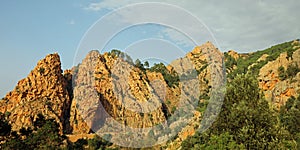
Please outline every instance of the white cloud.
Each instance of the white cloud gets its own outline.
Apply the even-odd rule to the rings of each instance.
[[[73,20],[74,19],[70,20],[69,24],[71,25],[75,25],[75,21]]]
[[[127,5],[133,2],[132,0],[121,0],[123,1],[117,0],[105,0],[98,2],[91,3],[87,6],[83,8],[86,10],[93,11],[100,11],[104,9],[109,9],[109,10],[119,7],[126,5]],[[137,0],[136,2],[138,2]]]
[[[299,19],[300,9],[300,1],[296,0],[292,0],[283,2],[279,0],[266,0],[244,1],[237,1],[233,0],[223,1],[214,0],[210,1],[198,0],[183,1],[177,0],[168,0],[158,1],[156,0],[151,2],[163,2],[176,5],[187,10],[200,19],[209,27],[219,43],[221,49],[225,50],[234,49],[241,52],[245,52],[264,48],[282,42],[294,39],[299,38],[300,23]],[[130,4],[145,2],[150,2],[145,0],[126,0],[122,1],[112,0],[104,0],[100,2],[89,4],[85,9],[93,11],[101,11],[105,9],[111,10]],[[173,23],[186,28],[190,31],[194,32],[193,36],[202,36],[199,32],[197,27],[192,24],[189,27],[185,25],[183,20],[176,20],[178,21]],[[168,31],[161,32],[180,42],[185,42],[175,34]],[[123,18],[123,21],[128,22],[134,22],[142,17],[142,14],[135,14],[135,18]],[[153,11],[153,16],[158,16],[169,13],[168,11],[158,12]],[[179,14],[169,14],[170,18],[177,16]]]

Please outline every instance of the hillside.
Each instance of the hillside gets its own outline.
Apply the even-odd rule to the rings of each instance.
[[[51,126],[56,137],[62,138],[53,143],[60,147],[68,147],[72,149],[80,146],[94,148],[150,147],[172,149],[194,147],[200,142],[194,142],[193,136],[199,136],[196,130],[209,124],[211,118],[217,120],[206,133],[212,137],[226,136],[224,140],[228,138],[240,148],[254,148],[251,144],[247,145],[246,142],[236,139],[238,134],[228,129],[226,133],[217,131],[217,127],[226,128],[216,111],[204,111],[220,107],[221,115],[228,110],[235,110],[235,105],[249,97],[254,99],[258,98],[257,109],[266,100],[267,106],[255,113],[269,115],[282,120],[273,126],[282,126],[282,131],[287,136],[292,133],[291,138],[284,139],[287,146],[295,147],[297,137],[293,134],[298,133],[299,124],[293,124],[281,118],[287,118],[294,115],[284,116],[290,113],[288,107],[292,107],[296,114],[300,108],[296,107],[296,102],[300,97],[300,45],[299,40],[278,44],[265,50],[244,54],[240,54],[232,50],[222,53],[210,42],[196,47],[184,57],[173,61],[167,66],[161,63],[150,67],[146,62],[134,61],[126,54],[117,50],[102,54],[97,51],[91,51],[80,63],[69,70],[62,71],[60,58],[58,54],[50,54],[38,62],[36,67],[31,71],[27,77],[19,81],[14,90],[10,92],[0,101],[1,125],[0,129],[2,148],[15,149],[29,146],[33,137],[43,139],[42,132],[44,128]],[[229,88],[237,82],[235,88],[246,89],[237,93]],[[219,101],[224,95],[224,105],[217,105]],[[42,143],[34,143],[38,149],[43,149]],[[226,94],[223,93],[224,86],[227,78]],[[252,101],[246,101],[249,106],[246,110],[251,108]],[[102,139],[110,140],[113,144],[109,144]],[[103,143],[99,145],[90,145],[94,142]],[[213,140],[203,137],[207,143]],[[272,134],[275,140],[279,134]],[[268,148],[271,144],[259,148]],[[250,111],[246,116],[252,116]],[[44,139],[51,143],[51,139]],[[294,106],[286,106],[290,103]],[[58,124],[50,124],[51,121]],[[296,128],[294,131],[289,128]],[[212,117],[207,119],[207,115]]]

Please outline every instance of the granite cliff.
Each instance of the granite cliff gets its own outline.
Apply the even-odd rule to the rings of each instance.
[[[14,90],[8,93],[0,103],[0,112],[6,114],[9,122],[12,126],[12,130],[17,131],[22,128],[31,128],[39,113],[48,118],[53,118],[59,125],[60,134],[66,134],[73,141],[83,137],[89,137],[95,133],[112,135],[112,141],[126,141],[130,139],[145,140],[144,144],[166,144],[157,142],[165,139],[172,138],[167,144],[168,149],[178,149],[182,141],[194,134],[199,127],[204,113],[203,109],[209,101],[212,93],[226,82],[225,71],[229,82],[238,74],[252,73],[257,77],[261,90],[272,107],[278,109],[285,104],[288,98],[298,96],[300,92],[300,44],[297,40],[272,47],[266,50],[244,54],[240,54],[232,50],[222,53],[210,42],[196,47],[182,58],[175,60],[167,66],[159,64],[150,68],[132,62],[131,58],[124,53],[115,50],[101,55],[98,51],[90,51],[79,65],[69,70],[62,71],[60,58],[58,54],[51,54],[40,60],[27,77],[19,81]],[[131,128],[145,129],[157,126],[161,123],[164,130],[171,130],[163,134],[158,130],[142,130],[140,135],[131,134]],[[154,136],[154,141],[147,141],[147,136]],[[134,142],[127,145],[132,147],[137,146]],[[183,116],[179,114],[189,114]]]

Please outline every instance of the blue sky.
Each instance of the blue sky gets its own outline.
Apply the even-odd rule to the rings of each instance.
[[[39,60],[43,58],[49,53],[58,52],[61,57],[63,69],[71,68],[74,63],[74,57],[82,58],[89,49],[85,49],[83,53],[77,52],[77,47],[80,52],[80,42],[89,36],[88,32],[98,25],[102,18],[110,13],[119,17],[118,22],[112,22],[118,25],[123,24],[132,24],[142,18],[145,13],[132,13],[134,14],[115,13],[112,11],[124,6],[149,1],[145,0],[124,0],[120,1],[114,0],[91,1],[79,0],[69,1],[71,0],[60,1],[56,0],[50,1],[40,1],[36,0],[26,1],[17,0],[13,1],[9,0],[1,0],[0,5],[0,46],[1,54],[0,95],[4,96],[8,92],[13,89],[17,82],[26,76]],[[208,2],[200,0],[181,1],[179,0],[163,0],[161,1],[155,1],[177,6],[184,9],[200,20],[204,24],[200,28],[193,23],[188,26],[181,16],[166,10],[165,12],[148,9],[147,11],[155,16],[171,16],[164,19],[171,19],[171,23],[180,27],[197,41],[213,40],[218,47],[223,51],[231,49],[241,52],[248,52],[268,47],[275,44],[294,39],[300,38],[300,23],[299,19],[300,9],[300,2],[297,0],[282,2],[278,0],[230,1],[223,2],[215,0]],[[191,49],[195,44],[186,35],[172,27],[145,23],[134,26],[127,27],[111,38],[102,51],[107,51],[113,48],[121,49],[133,54],[145,54],[150,51],[154,54],[161,53],[162,59],[168,61],[170,57],[164,58],[171,53],[176,57]],[[94,40],[102,41],[101,35],[106,35],[104,30],[102,34]],[[209,33],[211,37],[207,38],[203,32]],[[170,51],[176,49],[176,54]],[[138,53],[138,49],[143,49]],[[163,49],[167,53],[162,53]],[[140,7],[135,10],[143,9]],[[117,19],[112,16],[111,19]],[[195,43],[199,45],[200,41]],[[137,55],[133,57],[141,57]],[[155,47],[153,43],[157,44]]]

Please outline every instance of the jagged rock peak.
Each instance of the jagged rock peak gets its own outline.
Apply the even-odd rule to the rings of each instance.
[[[59,54],[57,53],[52,53],[54,54],[50,54],[46,55],[46,57],[38,62],[37,65],[37,66],[45,64],[50,64],[51,66],[51,63],[56,63],[54,64],[59,63],[60,64],[61,63]]]
[[[91,52],[90,50],[86,56],[86,58],[93,56],[96,56],[100,54],[101,53],[97,50],[91,50]]]
[[[100,52],[97,50],[94,50],[90,51],[82,61],[82,65],[88,67],[93,70],[95,66],[97,63],[97,62],[101,56]],[[93,68],[90,68],[91,67]]]
[[[12,124],[13,130],[17,130],[23,127],[27,127],[31,126],[36,117],[40,113],[44,115],[44,116],[53,118],[60,124],[61,133],[64,128],[66,115],[70,105],[70,100],[69,95],[67,89],[67,82],[62,73],[60,57],[57,53],[47,55],[44,59],[43,59],[38,62],[36,67],[31,71],[27,77],[19,81],[17,85],[14,90],[10,92],[6,95],[5,100],[0,103],[0,112],[10,112],[9,120]]]
[[[208,49],[212,50],[217,49],[212,42],[209,41],[200,46],[196,46],[191,53],[196,54],[196,53],[200,53]]]

